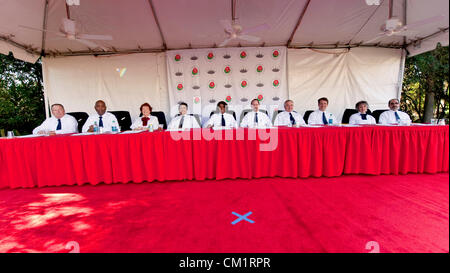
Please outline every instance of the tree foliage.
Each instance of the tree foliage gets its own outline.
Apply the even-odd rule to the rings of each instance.
[[[434,118],[449,118],[449,47],[443,47],[439,45],[434,51],[428,52],[406,59],[402,96],[402,107],[412,118],[415,122],[426,122],[425,117],[426,107],[433,107]],[[427,105],[426,98],[427,93],[434,95],[434,101]]]
[[[0,129],[11,130],[15,129],[22,133],[30,133],[32,129],[41,123],[45,118],[42,69],[40,61],[34,64],[32,64],[15,59],[12,54],[6,55],[0,54]]]

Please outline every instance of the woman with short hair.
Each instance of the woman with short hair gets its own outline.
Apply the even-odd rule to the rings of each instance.
[[[157,117],[151,115],[152,108],[149,103],[145,103],[140,106],[140,108],[141,116],[135,119],[133,123],[130,128],[133,130],[144,130],[148,128],[152,127],[154,131],[158,130],[159,124]]]
[[[350,117],[349,124],[357,125],[362,124],[370,124],[368,125],[376,124],[376,121],[374,117],[367,113],[369,105],[366,101],[360,101],[356,104],[355,108],[359,112],[354,114]]]

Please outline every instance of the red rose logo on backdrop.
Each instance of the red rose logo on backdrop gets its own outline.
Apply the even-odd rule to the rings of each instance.
[[[193,76],[198,75],[199,71],[197,67],[194,67],[192,70],[192,75],[195,75]]]
[[[240,58],[243,59],[245,59],[247,57],[247,53],[244,51],[243,50],[240,54]]]
[[[262,70],[264,70],[262,65],[258,65],[256,69],[257,72],[260,73],[264,71]]]
[[[248,86],[248,82],[246,80],[242,80],[241,82],[241,86],[242,88],[246,88]]]
[[[214,89],[216,86],[214,81],[210,81],[208,86],[210,89]]]
[[[258,101],[262,101],[263,99],[263,95],[261,94],[259,95],[258,95],[257,99]]]
[[[280,54],[278,50],[274,50],[272,53],[272,57],[275,58],[277,58],[281,55]]]
[[[230,66],[226,66],[224,69],[224,73],[226,74],[230,74],[231,70]]]
[[[183,88],[183,84],[179,83],[177,86],[177,88],[179,91],[183,90],[184,86]]]
[[[227,96],[225,100],[227,101],[225,102],[230,102],[232,98],[230,97],[232,96]]]
[[[197,104],[200,102],[200,98],[199,97],[195,97],[194,99],[194,103]]]
[[[274,80],[273,83],[273,87],[278,87],[280,84],[279,80]]]
[[[174,58],[175,61],[177,62],[181,60],[181,56],[182,55],[176,54]]]
[[[210,60],[212,60],[214,58],[214,54],[211,52],[210,51],[207,55],[207,59]]]

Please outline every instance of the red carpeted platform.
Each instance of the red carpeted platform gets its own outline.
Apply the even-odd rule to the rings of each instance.
[[[11,190],[0,190],[0,252],[69,252],[64,248],[69,241],[77,241],[81,252],[370,252],[366,248],[367,242],[376,241],[380,248],[380,252],[449,252],[449,173],[430,175],[378,176],[345,176],[334,178],[287,179],[283,178],[187,182],[175,182],[64,187]],[[237,218],[232,212],[243,215],[251,211],[249,218],[253,223],[244,220],[232,225]]]

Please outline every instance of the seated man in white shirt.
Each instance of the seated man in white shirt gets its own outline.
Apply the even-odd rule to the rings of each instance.
[[[48,134],[52,135],[57,134],[61,134],[78,133],[78,123],[74,117],[70,115],[66,115],[63,105],[59,104],[53,104],[51,107],[51,111],[53,116],[46,119],[41,125],[37,127],[33,130],[33,134]]]
[[[223,101],[221,101],[217,104],[218,110],[219,108],[219,113],[214,113],[207,122],[204,127],[209,128],[225,127],[230,128],[237,128],[237,123],[235,119],[232,114],[226,113],[227,103]]]
[[[116,126],[117,131],[119,126],[117,119],[114,115],[106,111],[107,108],[105,102],[101,100],[97,100],[94,107],[96,113],[89,116],[82,128],[82,132],[94,132],[94,126],[95,122],[99,129],[101,126],[103,132],[112,132],[112,126]]]
[[[133,123],[130,127],[133,130],[143,130],[151,127],[152,130],[158,130],[159,126],[159,122],[157,118],[157,117],[151,115],[152,108],[150,104],[149,103],[145,103],[140,106],[140,111],[142,115],[142,116],[135,119]]]
[[[370,125],[376,124],[376,121],[374,117],[369,114],[367,114],[368,107],[368,103],[365,101],[361,101],[356,104],[356,110],[358,110],[358,113],[353,114],[350,118],[349,120],[349,124],[355,125],[364,124],[372,124]]]
[[[270,127],[273,125],[272,124],[269,117],[264,113],[259,111],[259,108],[260,104],[258,99],[254,99],[251,101],[252,111],[246,114],[243,119],[241,123],[241,127],[256,128],[263,128]]]
[[[329,125],[331,119],[333,123],[337,123],[334,119],[332,114],[326,111],[326,110],[328,106],[328,99],[324,97],[318,99],[318,105],[319,109],[311,113],[308,119],[308,124],[311,125]]]
[[[301,115],[294,111],[293,112],[294,106],[294,104],[292,100],[286,100],[284,104],[285,111],[282,112],[277,115],[275,119],[274,124],[276,126],[282,126],[297,127],[301,125],[305,125],[305,122],[301,116]]]
[[[384,112],[380,115],[379,120],[379,124],[399,124],[401,120],[409,122],[411,122],[411,120],[408,114],[401,111],[399,111],[400,104],[398,99],[391,99],[388,103],[390,110]]]
[[[201,128],[197,121],[195,117],[187,114],[188,106],[186,103],[182,102],[179,105],[179,116],[176,117],[172,119],[168,126],[168,129],[186,129],[197,128]]]

